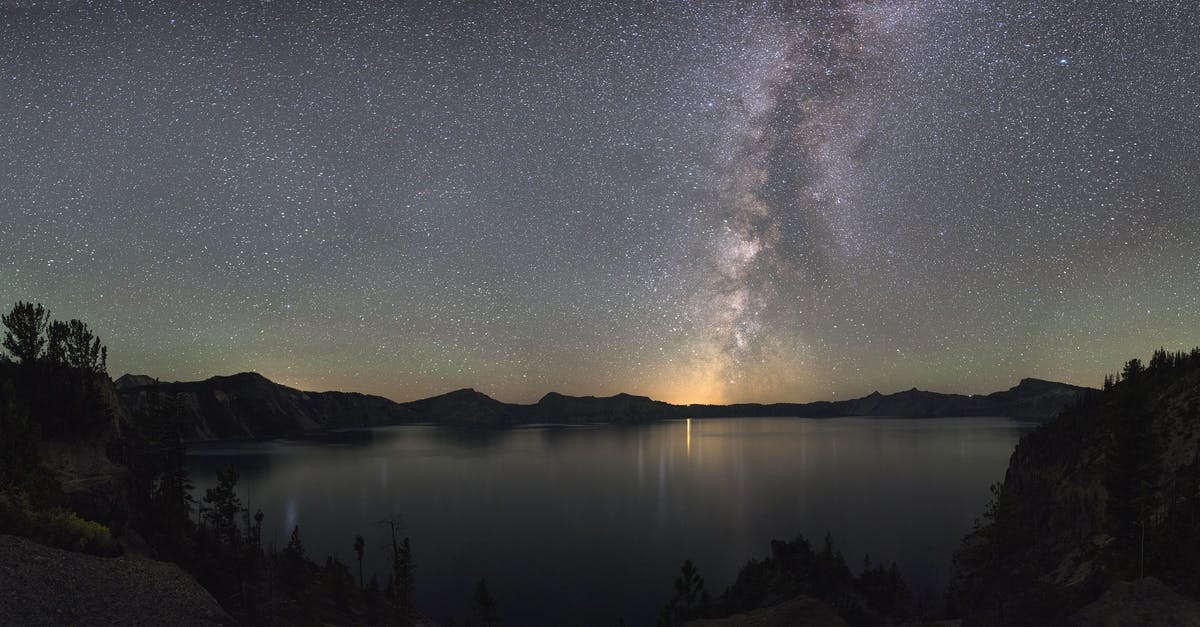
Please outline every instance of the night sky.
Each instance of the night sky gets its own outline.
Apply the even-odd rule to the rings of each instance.
[[[58,318],[82,317],[110,346],[110,373],[141,372],[172,381],[254,370],[296,388],[366,391],[406,400],[469,386],[506,401],[531,402],[550,390],[573,394],[639,393],[674,402],[830,399],[917,388],[989,393],[1031,376],[1095,385],[1129,357],[1200,344],[1200,10],[1195,0],[1020,2],[1007,0],[739,2],[113,2],[0,0],[0,303],[39,300]]]

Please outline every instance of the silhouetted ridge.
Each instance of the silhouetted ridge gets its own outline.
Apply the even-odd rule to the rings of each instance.
[[[211,377],[205,381],[215,384],[254,385],[276,385],[260,373],[249,371],[223,376],[220,375]]]
[[[113,385],[119,390],[124,390],[147,386],[155,384],[157,380],[147,375],[125,374],[115,380]]]
[[[125,375],[116,382],[122,402],[128,409],[145,406],[151,395],[183,395],[193,426],[185,436],[191,440],[293,436],[316,430],[420,422],[477,427],[496,427],[535,423],[639,423],[664,419],[719,417],[832,417],[855,416],[937,417],[962,416],[1007,416],[1030,419],[1047,419],[1078,399],[1087,388],[1029,379],[1008,390],[984,396],[945,394],[914,389],[887,395],[875,392],[863,398],[833,402],[714,405],[674,405],[642,396],[623,393],[605,397],[567,395],[550,391],[534,404],[514,404],[498,401],[470,387],[406,403],[397,403],[378,396],[338,392],[304,392],[274,383],[257,372],[245,372],[193,382],[160,383],[145,375]]]
[[[356,393],[338,392],[305,392],[275,383],[258,373],[246,372],[227,376],[216,376],[202,381],[162,383],[141,375],[128,375],[121,377],[129,386],[117,385],[121,405],[128,413],[151,406],[157,397],[160,402],[172,397],[180,399],[186,415],[183,436],[186,440],[205,440],[297,436],[308,432],[326,429],[379,426],[413,421],[416,417],[410,411],[386,398]]]
[[[512,423],[511,406],[496,400],[471,388],[464,388],[441,395],[403,404],[403,406],[425,422],[450,423],[471,426],[501,426]]]

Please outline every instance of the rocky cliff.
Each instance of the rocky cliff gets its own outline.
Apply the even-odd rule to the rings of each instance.
[[[343,392],[305,392],[277,384],[256,373],[242,373],[230,376],[221,376],[195,382],[160,383],[145,376],[124,375],[116,381],[122,407],[129,414],[146,409],[149,405],[172,397],[182,404],[185,415],[185,439],[202,440],[290,436],[321,429],[381,426],[412,421],[418,418],[412,411],[383,397]]]
[[[1087,618],[1107,603],[1143,607],[1145,616],[1169,617],[1186,604],[1168,599],[1200,596],[1196,566],[1200,560],[1200,350],[1187,354],[1158,353],[1147,368],[1134,359],[1117,380],[1023,438],[1012,455],[1004,483],[994,487],[994,498],[978,528],[965,539],[956,559],[956,579],[950,595],[951,605],[966,616],[964,625],[1087,624]],[[1126,585],[1153,575],[1163,584]],[[1153,620],[1119,624],[1157,624]]]

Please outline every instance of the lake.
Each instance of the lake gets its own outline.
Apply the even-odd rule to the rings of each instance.
[[[866,553],[875,562],[896,562],[914,592],[940,606],[954,547],[985,508],[991,484],[1001,480],[1017,440],[1034,425],[1002,418],[895,419],[871,418],[805,419],[755,419],[669,421],[636,426],[528,427],[494,431],[463,431],[431,426],[405,426],[376,429],[350,443],[287,441],[199,445],[189,448],[189,464],[199,493],[215,483],[215,468],[233,465],[239,470],[241,499],[265,513],[263,540],[281,549],[297,523],[311,559],[335,554],[355,571],[354,534],[365,536],[367,577],[374,571],[386,582],[384,533],[377,522],[393,514],[400,515],[414,552],[417,609],[443,625],[472,621],[471,598],[477,580],[486,578],[504,624],[651,625],[669,596],[681,562],[692,558],[714,596],[726,587],[747,560],[768,554],[770,540],[805,535],[818,549],[828,531],[857,573]]]

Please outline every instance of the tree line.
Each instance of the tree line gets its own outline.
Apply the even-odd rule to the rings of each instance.
[[[913,603],[910,592],[895,563],[873,565],[868,555],[864,557],[862,569],[858,575],[853,574],[841,551],[836,548],[831,535],[827,533],[821,550],[815,550],[809,541],[801,535],[790,541],[771,540],[769,555],[763,559],[752,559],[743,566],[732,585],[715,598],[706,590],[704,580],[691,560],[684,561],[674,584],[674,593],[659,613],[657,624],[661,627],[672,627],[695,619],[724,618],[771,606],[803,596],[818,599],[827,603],[849,624],[855,627],[875,627],[924,615],[929,608]]]
[[[20,301],[5,315],[1,318],[5,327],[3,345],[19,364],[30,365],[42,362],[54,367],[73,369],[92,374],[106,374],[107,349],[91,331],[86,323],[76,319],[66,321],[52,320],[49,312],[42,305]]]

